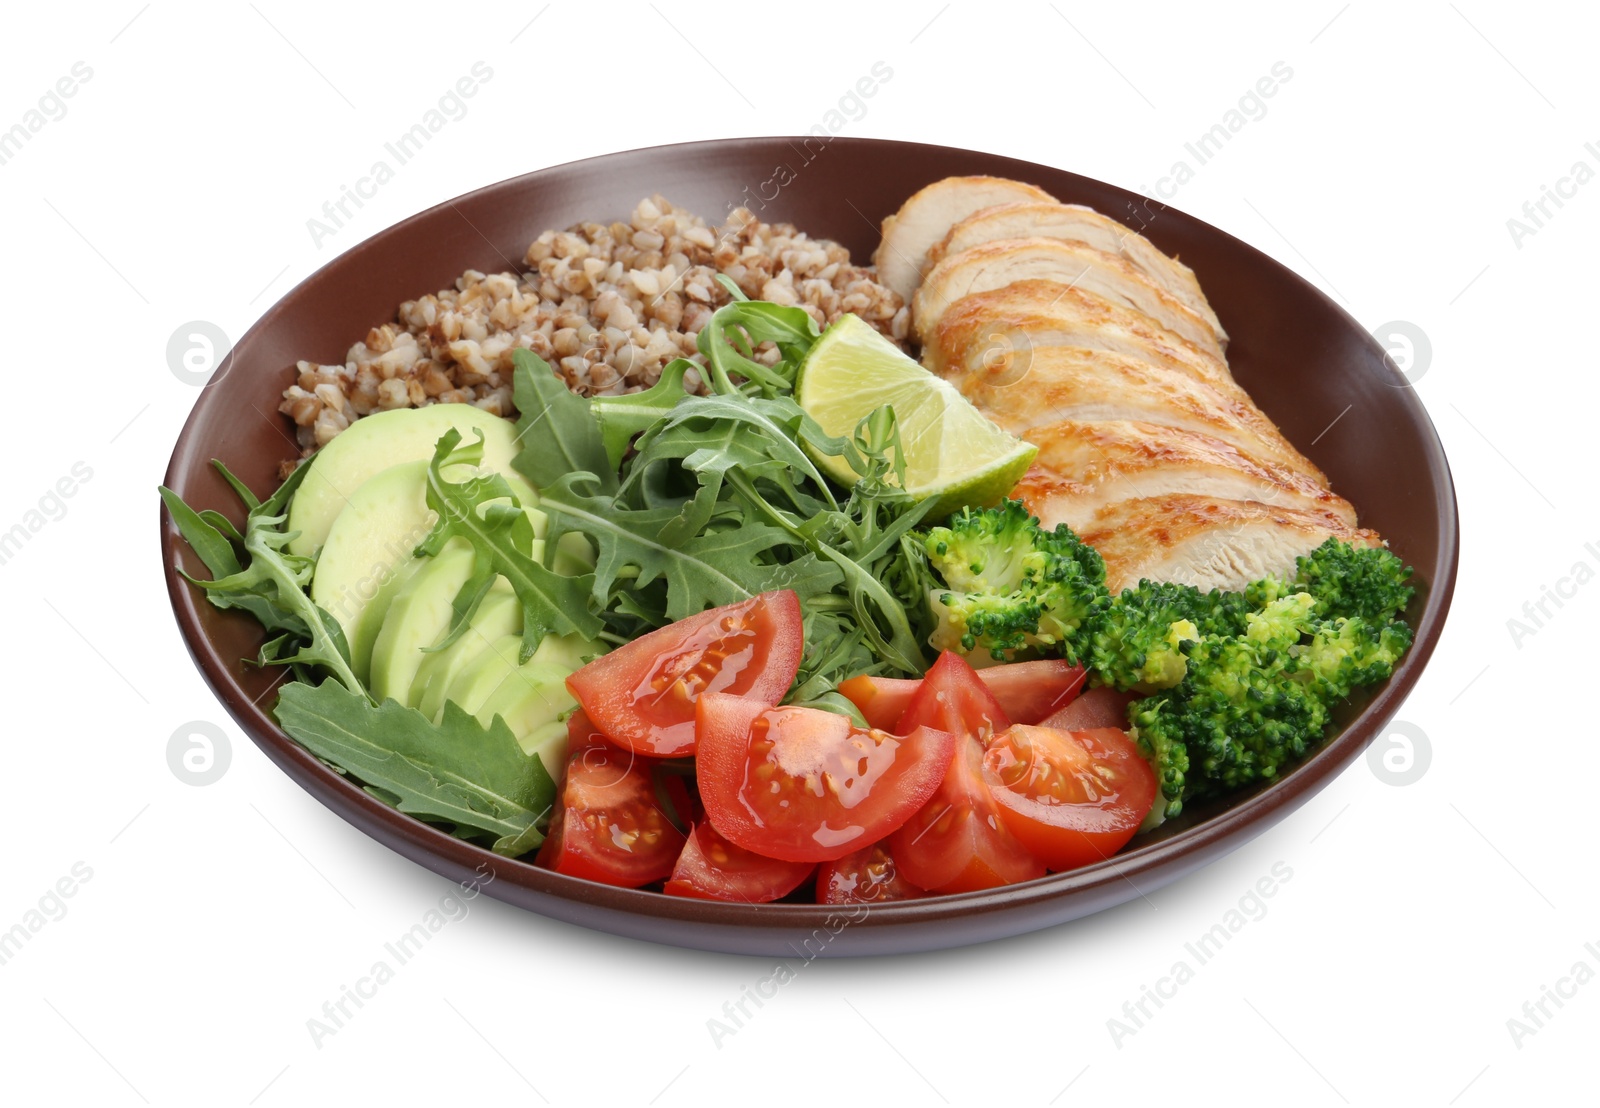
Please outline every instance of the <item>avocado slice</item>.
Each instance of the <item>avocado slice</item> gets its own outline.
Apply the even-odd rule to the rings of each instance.
[[[485,597],[465,634],[444,651],[425,654],[410,690],[409,703],[437,722],[441,717],[448,690],[457,675],[497,640],[509,636],[520,638],[523,622],[521,604],[507,581],[499,577]]]
[[[357,420],[320,450],[306,463],[311,467],[290,505],[287,529],[300,532],[287,546],[291,553],[310,556],[325,544],[336,518],[361,486],[383,470],[403,462],[431,460],[438,440],[452,428],[460,432],[464,442],[474,441],[480,429],[484,436],[483,466],[510,476],[512,459],[520,452],[514,423],[469,404],[437,404],[421,408],[410,408],[374,413]],[[538,502],[530,498],[523,506],[532,506]]]
[[[417,567],[413,549],[428,534],[437,518],[426,502],[427,461],[409,461],[378,472],[353,493],[335,519],[318,556],[311,587],[311,598],[339,621],[351,649],[353,667],[360,678],[369,681],[372,650],[389,607]],[[545,514],[530,506],[538,502],[532,487],[515,474],[505,474],[506,481],[527,512],[535,534],[541,536],[547,525]],[[476,471],[468,467],[454,467],[444,475],[451,480],[462,480]],[[533,557],[543,558],[542,541],[535,539]]]
[[[424,658],[423,648],[436,644],[447,632],[453,615],[452,602],[471,575],[475,559],[473,548],[465,539],[456,538],[449,541],[434,558],[426,559],[394,597],[372,648],[369,688],[378,701],[391,698],[405,703]]]
[[[526,753],[540,756],[553,776],[557,776],[565,756],[565,719],[578,704],[566,687],[565,680],[590,657],[604,652],[603,646],[576,635],[565,636],[547,635],[527,663],[510,671],[496,689],[474,712],[480,723],[488,727],[496,716],[503,718]],[[514,648],[496,657],[516,658]]]

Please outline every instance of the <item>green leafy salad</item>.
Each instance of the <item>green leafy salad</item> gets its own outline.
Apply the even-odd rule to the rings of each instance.
[[[397,809],[513,858],[537,851],[562,817],[561,785],[581,709],[568,677],[659,630],[780,590],[799,601],[799,658],[781,705],[830,713],[852,734],[879,734],[855,689],[913,688],[945,654],[979,671],[1047,659],[1082,686],[1123,694],[1126,732],[1157,782],[1145,828],[1195,802],[1275,778],[1322,741],[1337,707],[1357,689],[1387,678],[1411,642],[1409,569],[1391,551],[1327,541],[1291,573],[1231,594],[1151,581],[1112,595],[1100,556],[1064,525],[1047,531],[1019,501],[1003,498],[1034,452],[990,426],[885,340],[875,358],[906,363],[907,392],[886,400],[867,382],[824,412],[803,380],[827,343],[802,309],[746,300],[736,295],[698,334],[703,366],[677,359],[646,392],[581,399],[530,350],[514,353],[515,425],[460,404],[376,414],[355,423],[262,500],[216,461],[242,505],[243,519],[192,509],[168,488],[160,491],[172,521],[211,576],[187,578],[219,608],[243,610],[268,636],[253,663],[289,669],[272,711],[285,732],[312,753]],[[962,480],[954,426],[997,439],[983,480]],[[680,799],[644,831],[680,844],[701,813],[697,801]],[[667,758],[664,764],[693,787],[695,763]],[[707,396],[684,388],[691,369],[706,382]],[[777,348],[774,365],[755,353],[766,342]]]

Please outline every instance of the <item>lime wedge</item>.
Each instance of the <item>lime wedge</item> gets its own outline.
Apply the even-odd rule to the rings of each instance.
[[[796,401],[831,436],[851,436],[861,420],[886,403],[895,409],[905,467],[905,489],[918,499],[939,498],[928,519],[942,517],[964,506],[990,506],[1006,496],[1030,466],[1038,448],[1006,433],[975,408],[953,385],[919,365],[860,318],[848,313],[832,324],[810,351],[797,372]],[[814,461],[831,477],[848,489],[858,476],[842,457],[814,454]]]

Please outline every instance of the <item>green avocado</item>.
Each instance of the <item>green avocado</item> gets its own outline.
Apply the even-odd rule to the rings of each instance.
[[[379,701],[391,698],[405,704],[421,664],[427,656],[422,650],[439,642],[449,629],[453,614],[452,603],[472,573],[475,557],[473,548],[465,539],[453,538],[432,559],[426,559],[392,599],[372,648],[369,689]]]
[[[496,641],[507,636],[516,636],[519,640],[524,620],[521,605],[505,578],[498,578],[481,603],[467,631],[446,650],[426,654],[413,681],[409,698],[409,703],[436,722],[441,718],[448,690],[457,675]]]
[[[372,650],[391,604],[417,567],[413,550],[431,530],[437,517],[426,503],[427,461],[411,461],[392,466],[377,473],[354,492],[336,517],[317,558],[311,589],[312,599],[339,622],[350,646],[353,666],[359,678],[369,680]],[[532,487],[515,474],[504,474],[508,484],[526,510],[537,536],[548,526],[543,512],[529,506],[538,502]],[[452,481],[463,480],[475,471],[467,467],[451,467],[443,476]],[[535,539],[533,557],[542,557],[542,542]]]
[[[287,545],[292,554],[311,555],[324,545],[337,517],[360,488],[381,471],[401,463],[430,460],[439,439],[452,428],[460,432],[464,442],[474,441],[480,429],[484,436],[483,467],[510,475],[512,459],[520,452],[514,423],[469,404],[437,404],[375,413],[359,419],[324,446],[306,463],[311,467],[290,505],[287,530],[300,532]],[[537,499],[529,499],[523,506],[535,506]]]
[[[558,777],[565,754],[565,718],[577,704],[565,688],[565,679],[589,658],[604,652],[604,646],[577,636],[546,635],[529,661],[519,666],[520,633],[497,639],[457,672],[446,695],[488,727],[497,715],[503,718],[527,754],[539,754],[554,777]]]

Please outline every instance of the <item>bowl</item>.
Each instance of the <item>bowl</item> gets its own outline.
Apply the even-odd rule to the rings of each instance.
[[[970,150],[886,140],[771,137],[702,142],[629,151],[544,169],[477,190],[392,226],[330,261],[267,311],[232,350],[206,385],[176,444],[165,482],[192,505],[237,516],[237,502],[208,462],[218,457],[262,497],[275,487],[279,462],[296,454],[291,427],[275,408],[299,358],[337,364],[368,328],[392,319],[400,302],[451,285],[465,269],[511,269],[538,233],[584,221],[624,220],[639,199],[657,192],[716,223],[741,203],[767,221],[788,221],[812,236],[838,240],[863,262],[877,245],[880,221],[920,187],[949,175],[986,174],[1020,179],[1129,223],[1192,268],[1232,338],[1228,356],[1238,381],[1415,570],[1418,594],[1409,613],[1416,642],[1390,679],[1343,707],[1334,734],[1313,756],[1269,784],[1208,804],[1197,804],[1109,861],[998,890],[855,908],[781,903],[752,905],[692,900],[595,884],[501,857],[395,811],[322,763],[280,731],[269,712],[275,674],[245,665],[264,637],[251,617],[214,608],[173,569],[207,575],[162,510],[161,546],[169,594],[184,639],[199,669],[236,722],[284,772],[355,827],[412,860],[454,881],[477,880],[490,895],[543,915],[645,940],[729,953],[806,957],[916,952],[999,939],[1083,917],[1177,880],[1267,830],[1323,788],[1378,736],[1420,676],[1441,634],[1457,574],[1458,524],[1452,481],[1442,446],[1420,401],[1380,345],[1351,316],[1299,276],[1247,244],[1159,202],[1064,170]]]

